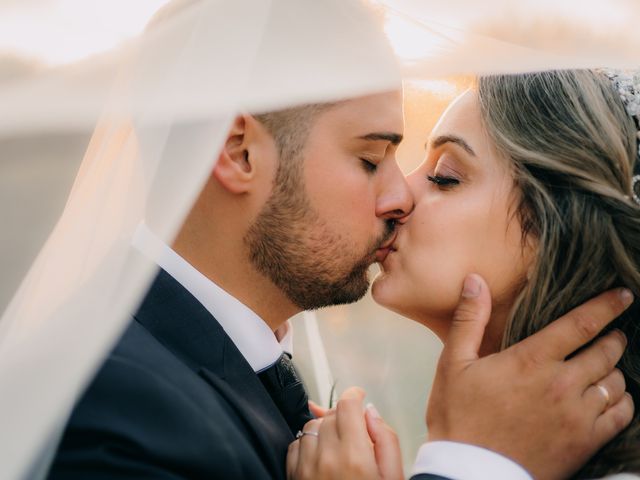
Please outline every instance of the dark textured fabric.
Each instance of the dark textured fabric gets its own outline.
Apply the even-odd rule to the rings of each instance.
[[[293,434],[297,433],[307,422],[313,418],[309,410],[308,403],[308,396],[304,387],[303,383],[299,377],[291,359],[287,353],[283,353],[275,364],[263,371],[258,375],[263,384],[290,427]]]
[[[285,479],[284,465],[288,445],[294,438],[290,428],[253,370],[218,323],[202,305],[167,273],[161,271],[150,289],[133,321],[76,406],[69,421],[49,475],[51,479],[243,479]]]

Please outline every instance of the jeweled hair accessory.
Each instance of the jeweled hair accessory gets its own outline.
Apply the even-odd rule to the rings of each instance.
[[[602,69],[602,73],[610,79],[619,95],[627,112],[635,121],[638,151],[637,149],[638,160],[636,163],[636,174],[632,177],[631,186],[631,191],[633,199],[636,203],[640,205],[640,174],[637,173],[640,163],[640,70],[624,70]]]

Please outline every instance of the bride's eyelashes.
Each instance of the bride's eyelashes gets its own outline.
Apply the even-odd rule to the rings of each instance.
[[[464,171],[457,158],[445,150],[433,159],[432,168],[427,171],[426,180],[434,184],[440,189],[445,190],[453,188],[461,184],[465,176]]]
[[[459,184],[461,182],[457,178],[448,176],[442,176],[433,174],[435,175],[427,175],[427,180],[433,183],[438,186],[443,187],[449,187],[454,186]]]

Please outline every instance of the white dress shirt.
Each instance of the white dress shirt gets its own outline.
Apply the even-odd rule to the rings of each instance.
[[[458,480],[532,480],[531,476],[518,464],[508,458],[489,450],[476,446],[461,443],[445,441],[434,441],[423,444],[418,451],[412,474],[428,473]]]
[[[135,247],[169,274],[200,302],[216,319],[255,372],[259,372],[271,366],[277,361],[284,351],[292,355],[292,327],[288,321],[278,330],[280,341],[269,327],[256,313],[202,274],[161,240],[145,225],[141,223],[136,232],[132,242]]]
[[[292,354],[292,328],[288,321],[278,331],[279,341],[274,333],[256,313],[202,274],[163,242],[142,223],[134,234],[133,245],[169,274],[198,300],[216,319],[254,370],[259,372],[274,364],[284,351]],[[531,476],[519,465],[503,456],[479,447],[453,442],[439,441],[425,443],[419,450],[412,474],[428,473],[458,480],[531,480]]]

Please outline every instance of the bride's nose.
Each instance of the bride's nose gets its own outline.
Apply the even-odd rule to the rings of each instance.
[[[426,185],[426,176],[422,168],[418,167],[407,175],[406,179],[409,186],[410,191],[414,200],[414,203],[418,203],[420,198],[424,193]]]

